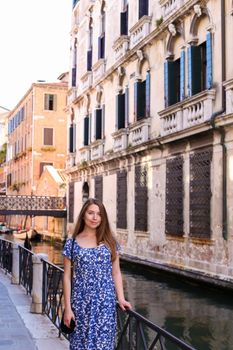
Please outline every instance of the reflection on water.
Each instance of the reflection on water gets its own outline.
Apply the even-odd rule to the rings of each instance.
[[[167,330],[199,350],[233,350],[233,299],[230,294],[221,290],[206,288],[195,283],[184,282],[177,277],[173,277],[163,273],[155,273],[147,272],[145,267],[134,267],[126,263],[122,263],[122,269],[125,291],[127,299],[131,302],[134,309],[161,327]],[[61,254],[62,244],[58,244],[54,245],[48,242],[33,243],[32,250],[36,253],[47,253],[49,261],[61,266],[63,260]],[[175,349],[171,344],[165,343],[167,350],[173,350]],[[5,238],[12,240],[12,236],[5,235]],[[151,338],[151,334],[147,331],[147,337]]]

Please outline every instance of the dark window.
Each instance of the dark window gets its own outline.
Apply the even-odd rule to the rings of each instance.
[[[73,223],[74,221],[74,182],[70,182],[69,185],[69,213],[68,217],[69,223]]]
[[[146,166],[136,165],[135,168],[135,230],[138,231],[147,231],[148,217],[147,219],[148,211],[148,197],[147,176],[147,168]]]
[[[117,129],[125,128],[125,94],[120,94],[116,96],[116,112],[117,124],[116,122]]]
[[[76,150],[76,126],[75,124],[71,124],[69,128],[69,151],[70,153],[74,153]]]
[[[179,235],[179,236],[183,235],[183,157],[176,157],[166,161],[166,201],[165,224],[165,230],[166,234],[173,235]]]
[[[101,202],[103,199],[103,177],[101,176],[97,176],[94,178],[95,186],[95,198],[99,199]]]
[[[52,146],[53,144],[53,128],[44,128],[44,145]]]
[[[148,0],[139,0],[139,19],[144,16],[147,15],[148,15]]]
[[[87,115],[84,119],[84,146],[87,146],[89,143],[89,118]]]
[[[103,33],[98,39],[98,59],[101,59],[105,57],[105,34]]]
[[[91,71],[92,69],[92,49],[89,49],[87,52],[87,71]]]
[[[12,185],[12,174],[7,174],[7,187],[8,187]]]
[[[58,96],[51,94],[45,94],[44,101],[44,109],[47,110],[56,110],[56,97]]]
[[[95,112],[95,123],[96,121],[95,128],[95,138],[96,140],[101,139],[102,139],[102,109],[96,109]]]
[[[39,175],[40,177],[43,172],[45,167],[45,166],[52,165],[54,164],[50,162],[41,162],[40,164]]]
[[[146,76],[146,80],[142,81],[136,81],[134,85],[134,95],[135,113],[135,117],[136,121],[143,119],[150,116],[150,71],[148,71]]]
[[[212,153],[212,149],[205,149],[207,150],[197,151],[190,155],[190,236],[195,237],[206,238],[210,238],[211,234],[211,224],[210,220],[211,216],[211,169]]]
[[[117,228],[122,229],[126,229],[127,227],[127,173],[125,170],[121,172],[117,172]]]
[[[204,42],[204,43],[198,46],[191,46],[188,51],[189,53],[188,59],[189,71],[189,93],[191,96],[196,94],[206,89],[206,75],[207,71],[206,50],[206,42]]]
[[[127,5],[125,11],[120,13],[120,35],[128,35],[128,7]]]
[[[76,67],[73,67],[72,70],[72,87],[75,87],[76,85]]]

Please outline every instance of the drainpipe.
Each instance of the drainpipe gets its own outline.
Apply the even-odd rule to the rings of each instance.
[[[225,90],[223,86],[223,82],[225,81],[226,77],[226,70],[225,55],[226,51],[225,44],[226,39],[225,34],[225,0],[221,0],[221,42],[222,68],[221,72],[222,78],[222,87],[221,92],[222,106],[221,110],[212,114],[211,118],[210,123],[213,129],[218,131],[221,135],[221,139],[220,143],[222,147],[222,236],[226,241],[228,236],[227,231],[228,231],[227,224],[227,184],[226,180],[227,170],[227,152],[225,142],[225,131],[224,127],[217,127],[215,123],[216,117],[226,112],[226,103]]]

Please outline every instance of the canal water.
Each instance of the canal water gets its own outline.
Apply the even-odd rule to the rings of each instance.
[[[233,350],[233,296],[229,292],[208,287],[201,286],[196,283],[181,280],[176,276],[168,275],[164,273],[147,271],[146,267],[133,266],[127,262],[122,262],[122,270],[125,294],[135,310],[161,327],[167,330],[181,339],[190,344],[198,350]],[[44,253],[48,254],[49,260],[55,264],[62,265],[61,244],[54,244],[47,242],[34,243],[32,250],[36,253]],[[167,346],[167,350],[173,350],[173,346]],[[4,237],[9,239],[9,235]]]

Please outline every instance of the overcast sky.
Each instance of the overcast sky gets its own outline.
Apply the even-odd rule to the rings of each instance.
[[[38,80],[45,80],[49,82],[55,82],[58,76],[69,69],[69,54],[72,4],[72,0],[0,0],[0,106],[10,109],[13,109],[30,87],[32,83]]]

